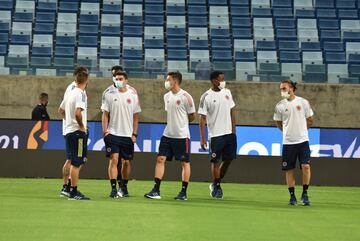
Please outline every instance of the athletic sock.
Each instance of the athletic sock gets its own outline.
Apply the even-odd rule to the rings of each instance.
[[[185,195],[187,190],[188,184],[188,182],[182,181],[182,187],[181,192],[185,193]]]
[[[123,187],[122,186],[122,179],[120,178],[121,179],[118,178],[117,180],[119,188]]]
[[[213,183],[214,188],[220,188],[221,186],[220,185],[221,179],[219,178],[215,178],[213,182]]]
[[[127,188],[128,180],[126,179],[122,179],[122,187]]]
[[[291,197],[294,197],[295,195],[295,187],[289,187],[288,189]]]
[[[159,191],[160,189],[161,179],[157,178],[154,179],[155,183],[154,186],[154,190]]]
[[[303,190],[302,195],[307,194],[307,191],[309,187],[309,185],[304,184],[303,186]]]
[[[112,190],[116,190],[116,179],[110,179],[110,182]]]
[[[67,188],[70,189],[71,185],[71,179],[69,177],[67,184]]]

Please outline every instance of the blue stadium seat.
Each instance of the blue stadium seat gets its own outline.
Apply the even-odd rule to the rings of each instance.
[[[121,55],[120,50],[120,48],[116,49],[114,48],[110,48],[104,49],[106,48],[101,48],[100,51],[100,58],[107,59],[119,59]]]
[[[59,2],[58,12],[68,12],[77,13],[79,10],[79,3],[75,1],[73,2],[66,2],[63,1]]]
[[[343,52],[344,50],[344,43],[342,42],[329,42],[325,41],[323,44],[323,47],[324,51],[329,52]]]
[[[123,36],[127,36],[128,37],[133,36],[131,37],[136,37],[140,36],[140,38],[143,34],[143,27],[141,26],[133,26],[129,25],[131,26],[124,25],[123,30]]]
[[[207,49],[209,48],[208,41],[209,40],[190,40],[189,43],[189,49]]]
[[[325,83],[327,79],[326,73],[326,69],[325,65],[321,64],[314,64],[312,65],[306,65],[305,68],[303,80],[306,83]]]
[[[325,52],[325,63],[330,64],[345,64],[346,62],[346,56],[344,52]]]
[[[91,14],[80,14],[79,23],[82,24],[96,24],[96,26],[99,22],[99,15]]]
[[[0,10],[11,10],[11,12],[14,8],[14,2],[12,1],[1,1],[0,8]]]
[[[185,15],[185,6],[177,5],[167,5],[166,14],[169,15]]]
[[[52,65],[51,61],[52,63],[52,58],[50,57],[41,57],[31,56],[30,61],[31,63],[29,64],[33,67],[42,68],[48,68]]]
[[[146,14],[157,15],[161,15],[163,16],[164,11],[164,7],[163,3],[159,4],[153,4],[145,3],[144,8],[145,15]]]
[[[80,35],[79,37],[78,46],[87,47],[97,47],[98,45],[98,37],[96,36],[92,36]]]
[[[341,34],[339,30],[321,30],[320,33],[320,40],[322,43],[326,41],[335,41],[337,42],[341,40]]]
[[[102,26],[101,29],[101,35],[108,36],[120,36],[120,26]]]
[[[336,3],[336,8],[339,9],[355,9],[356,7],[356,1],[354,0],[337,0]]]
[[[297,40],[297,36],[298,37],[295,29],[277,29],[276,32],[276,38],[279,40]]]
[[[142,23],[142,16],[124,16],[124,21],[123,19],[124,25],[139,25],[139,23]]]
[[[208,25],[208,20],[207,16],[188,16],[188,23],[189,27],[207,27]]]
[[[276,18],[274,23],[275,25],[275,29],[294,29],[296,28],[294,19],[284,18]]]
[[[248,5],[247,7],[241,6],[243,7],[239,6],[240,7],[236,6],[232,6],[230,9],[230,14],[231,16],[240,17],[246,17],[250,16],[250,13],[251,15]]]
[[[0,22],[0,33],[9,33],[10,29],[10,24],[8,23],[4,23]]]
[[[232,28],[232,34],[234,39],[252,39],[252,32],[251,28]]]
[[[53,12],[53,13],[57,12],[57,3],[55,2],[38,2],[37,9],[37,13],[42,12],[47,12],[45,13]]]
[[[270,8],[253,8],[252,11],[252,16],[255,17],[270,17],[272,16],[272,12]]]
[[[230,33],[229,29],[210,29],[210,34],[211,38],[223,38],[228,39],[230,37]]]
[[[164,24],[164,16],[162,15],[145,15],[145,26],[163,26]]]
[[[301,42],[301,50],[304,51],[321,51],[320,42]]]
[[[293,12],[292,8],[274,8],[273,11],[273,17],[276,18],[293,18]]]
[[[315,18],[315,10],[307,9],[297,9],[295,12],[295,17],[298,18]]]
[[[314,1],[314,4],[315,8],[335,8],[334,0],[318,0]]]
[[[0,56],[6,56],[7,54],[7,49],[8,49],[7,45],[3,44],[0,44]]]
[[[167,48],[170,49],[186,48],[186,39],[184,38],[174,38],[172,39],[167,39]]]
[[[203,6],[197,5],[188,5],[188,15],[191,16],[193,15],[198,16],[200,15],[205,16],[207,15],[207,8],[204,4]]]
[[[54,25],[54,23],[37,23],[35,24],[34,33],[39,34],[53,34],[55,30]]]
[[[336,19],[319,19],[318,22],[318,26],[319,30],[336,30],[340,28],[339,23],[340,22]]]
[[[207,3],[207,1],[205,0],[188,0],[187,3],[189,5],[206,5]]]
[[[360,78],[358,77],[346,77],[348,78],[344,77],[346,78],[341,77],[340,79],[339,77],[339,83],[342,84],[359,84],[360,82]]]
[[[360,32],[347,32],[347,31],[343,33],[343,41],[346,42],[355,42],[360,41]],[[339,38],[338,42],[340,40]]]
[[[0,44],[8,44],[9,42],[9,34],[7,33],[0,33]]]
[[[246,52],[242,51],[240,52],[235,52],[235,61],[240,62],[251,62],[255,60],[255,57],[254,52]]]
[[[80,24],[79,27],[79,34],[82,35],[98,35],[99,31],[99,26],[97,24],[95,25]]]
[[[31,36],[29,35],[14,35],[14,33],[11,37],[11,44],[15,44],[30,45],[31,43]]]
[[[211,5],[226,6],[227,6],[227,0],[208,0],[208,4]]]
[[[360,64],[360,54],[349,54],[349,57],[348,62],[350,65],[353,64]]]
[[[274,41],[257,41],[256,44],[256,49],[259,50],[275,50],[277,49],[276,42]]]
[[[292,8],[292,1],[290,0],[273,0],[272,3],[272,7],[277,8]]]
[[[296,41],[279,41],[278,44],[279,50],[282,51],[299,51],[299,43]]]
[[[168,50],[168,54],[167,56],[168,60],[187,60],[187,50],[185,49],[170,49]]]
[[[144,42],[144,46],[146,49],[149,48],[156,48],[154,49],[164,48],[164,40],[162,39],[145,39]]]
[[[360,77],[360,65],[358,64],[350,64],[349,67],[349,76],[352,77]]]
[[[123,67],[125,71],[129,72],[130,71],[140,71],[144,69],[144,65],[143,60],[135,60],[127,59],[123,59],[122,64]]]
[[[280,51],[280,62],[283,63],[301,63],[301,57],[299,52],[297,51]]]
[[[167,28],[167,37],[172,38],[182,38],[186,36],[186,29],[184,28]]]
[[[214,39],[211,41],[211,45],[212,49],[231,49],[232,47],[232,41],[229,39]]]
[[[316,12],[317,18],[328,19],[336,19],[337,17],[336,10],[334,9],[317,9],[317,14]]]
[[[103,3],[102,13],[109,14],[121,14],[122,10],[122,6],[119,4],[111,4]]]
[[[26,12],[15,12],[14,15],[14,21],[21,22],[32,22],[34,19],[34,13]]]
[[[37,23],[53,23],[54,25],[56,17],[56,13],[54,12],[37,12],[36,15],[36,19],[35,19]]]
[[[76,44],[76,37],[74,36],[57,36],[56,39],[56,45],[61,46],[75,46]]]
[[[32,47],[32,51],[31,51],[32,56],[43,57],[51,57],[52,55],[52,48],[50,47]]]
[[[58,44],[55,48],[54,56],[59,57],[73,57],[75,54],[75,47],[66,46],[68,47],[62,46],[58,46]]]
[[[338,17],[340,20],[343,19],[351,19],[358,20],[359,18],[358,11],[355,9],[339,9],[338,12]]]
[[[54,57],[54,67],[61,69],[73,69],[74,67],[74,58],[72,57],[65,58],[61,57]]]
[[[249,17],[240,17],[242,18],[236,17],[238,18],[232,18],[232,19],[231,23],[232,27],[239,28],[248,28],[252,27],[252,19]]]
[[[125,49],[123,51],[123,58],[126,59],[143,59],[143,54],[142,50]]]

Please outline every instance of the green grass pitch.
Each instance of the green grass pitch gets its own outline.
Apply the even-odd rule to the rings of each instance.
[[[108,199],[110,188],[108,180],[80,180],[79,189],[93,199],[89,201],[70,201],[59,197],[61,179],[10,179],[0,178],[0,241],[24,240],[28,241],[75,240],[99,241],[110,240],[152,240],[185,241],[236,240],[251,241],[255,240],[278,241],[356,241],[360,240],[360,188],[340,187],[310,187],[309,194],[313,206],[305,207],[300,205],[292,207],[287,205],[288,197],[287,188],[283,185],[268,185],[222,184],[225,199],[215,200],[209,197],[208,183],[190,183],[188,190],[188,201],[176,201],[172,199],[180,189],[180,182],[163,182],[161,188],[162,200],[147,200],[142,195],[153,187],[151,181],[129,181],[129,190],[131,197],[126,199]],[[301,194],[301,187],[297,187],[298,200]]]

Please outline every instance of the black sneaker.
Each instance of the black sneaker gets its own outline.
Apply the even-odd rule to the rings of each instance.
[[[91,198],[87,197],[79,191],[78,191],[74,194],[70,193],[70,198],[69,196],[68,200],[91,200],[89,199]]]
[[[60,192],[60,197],[70,197],[70,189],[66,187],[63,187]]]
[[[309,198],[307,194],[308,193],[304,193],[304,195],[303,193],[301,199],[303,206],[310,206],[310,203]]]
[[[117,189],[112,189],[112,190],[109,195],[110,198],[118,198],[118,194],[116,190]]]
[[[124,188],[120,188],[117,194],[118,194],[118,196],[122,198],[123,197],[129,197],[129,194],[127,188],[126,187]]]
[[[187,196],[186,193],[182,192],[178,192],[180,193],[174,198],[175,200],[186,201],[187,200]]]
[[[218,199],[222,199],[223,197],[223,192],[221,188],[222,187],[214,187],[211,193],[211,197]]]
[[[289,205],[293,206],[297,205],[297,200],[295,196],[291,196],[290,200],[289,201]]]
[[[161,192],[153,189],[148,193],[144,194],[145,199],[146,198],[153,199],[161,199],[160,193]]]

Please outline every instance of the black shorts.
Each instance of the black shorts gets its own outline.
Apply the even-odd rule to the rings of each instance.
[[[291,170],[296,168],[296,161],[299,160],[300,166],[301,169],[301,164],[310,164],[310,151],[309,142],[307,141],[302,143],[296,144],[285,144],[283,145],[282,158],[282,170]]]
[[[129,137],[123,137],[117,136],[110,134],[108,134],[108,135],[104,137],[105,146],[106,150],[106,157],[110,157],[110,155],[114,153],[118,153],[119,155],[119,160],[121,159],[128,160],[132,160],[134,155],[134,144],[131,138]]]
[[[190,161],[190,142],[189,138],[179,138],[181,139],[175,138],[171,138],[164,136],[162,136],[159,147],[158,156],[166,156],[166,161],[171,161],[174,156],[175,160],[176,160],[188,162]]]
[[[71,165],[78,167],[84,164],[87,160],[87,145],[88,135],[84,132],[80,131],[76,131],[71,133],[70,133],[65,136],[67,150],[66,151],[67,155],[69,154],[69,160],[71,161]]]
[[[67,140],[66,141],[66,136],[64,136],[65,142],[66,157],[66,160],[71,160],[71,153],[69,144]]]
[[[212,137],[209,144],[210,146],[209,152],[210,154],[210,160],[211,162],[215,162],[220,160],[225,161],[231,161],[235,159],[236,158],[237,146],[237,140],[236,135],[232,133],[232,134],[223,135],[223,136]]]

